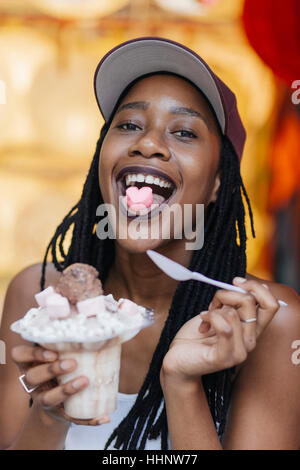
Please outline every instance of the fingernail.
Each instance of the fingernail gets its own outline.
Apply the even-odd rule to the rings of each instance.
[[[210,323],[205,321],[202,321],[199,327],[199,332],[202,333],[207,333],[209,331],[210,327]]]
[[[101,418],[97,421],[97,424],[106,424],[110,422],[110,418],[107,416],[105,416]]]
[[[265,284],[261,284],[266,288],[269,289],[269,286]]]
[[[209,313],[208,310],[206,311],[202,311],[201,314],[202,315],[208,314]]]
[[[87,385],[87,380],[84,378],[79,378],[75,380],[72,384],[73,388],[78,389],[82,388],[83,386]]]
[[[74,365],[74,361],[72,360],[63,360],[60,364],[61,369],[63,370],[67,370],[73,367]]]
[[[44,351],[43,353],[43,357],[47,360],[55,360],[57,358],[57,354],[55,352],[49,351]]]
[[[233,280],[233,282],[239,283],[243,283],[246,282],[246,279],[241,277],[235,277]]]

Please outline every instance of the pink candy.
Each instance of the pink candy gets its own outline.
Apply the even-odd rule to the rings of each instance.
[[[138,313],[138,306],[133,302],[128,299],[123,299],[120,303],[118,308],[119,312],[129,313],[130,314],[134,315]]]
[[[147,208],[151,206],[153,202],[153,197],[152,188],[145,186],[140,189],[139,190],[136,186],[132,186],[126,189],[126,198],[128,207],[129,207],[133,210],[141,210]]]
[[[95,316],[98,313],[105,310],[104,296],[103,295],[95,297],[86,299],[77,303],[77,308],[79,312],[79,313],[83,314],[87,317]]]
[[[44,308],[46,307],[48,312],[51,319],[60,319],[68,317],[70,314],[70,308],[69,304],[68,299],[55,292],[54,287],[50,286],[34,296],[39,306]]]
[[[68,317],[70,314],[70,306],[67,298],[64,297],[59,294],[54,293],[46,298],[46,304],[47,310],[51,319],[62,319]]]
[[[46,302],[47,298],[51,297],[55,292],[52,286],[50,286],[47,288],[35,295],[35,298],[37,302],[40,307],[46,307]]]

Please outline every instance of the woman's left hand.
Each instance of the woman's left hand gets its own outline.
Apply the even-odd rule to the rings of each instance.
[[[235,278],[233,284],[243,288],[248,293],[242,293],[226,290],[217,290],[207,312],[201,313],[184,324],[174,338],[164,359],[161,374],[166,373],[178,377],[183,380],[198,380],[203,375],[226,369],[239,364],[245,361],[249,352],[255,348],[257,339],[279,309],[279,304],[266,285],[254,280],[244,280],[240,278]]]

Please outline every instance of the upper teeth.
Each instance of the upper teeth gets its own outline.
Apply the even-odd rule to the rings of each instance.
[[[172,186],[171,183],[161,178],[152,176],[153,175],[145,175],[140,173],[138,174],[127,174],[126,177],[126,185],[128,185],[132,182],[144,182],[150,184],[155,184],[161,186],[159,187],[164,187],[169,188]]]

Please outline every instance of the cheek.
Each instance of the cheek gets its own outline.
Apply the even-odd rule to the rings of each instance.
[[[213,189],[215,181],[215,177],[219,162],[219,146],[217,142],[209,142],[211,143],[199,147],[195,151],[191,152],[181,159],[184,185],[183,188],[185,196],[192,202],[204,203],[205,204],[209,201],[211,193]]]
[[[110,146],[105,144],[104,141],[100,152],[98,170],[98,178],[100,190],[104,199],[107,200],[109,189],[111,185],[111,181],[110,181],[112,169],[114,164],[111,157]]]
[[[184,183],[183,187],[184,199],[191,203],[201,203],[206,204],[210,197],[211,192],[214,186],[215,176],[215,169],[208,166],[204,164],[199,166],[199,163],[193,167],[193,170],[185,171],[184,176],[183,174]]]

